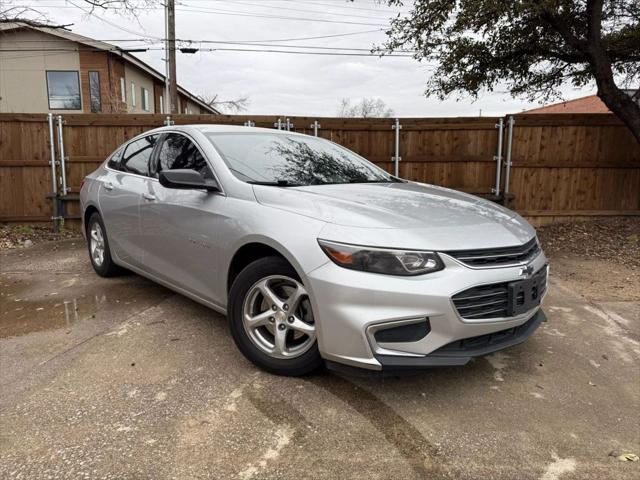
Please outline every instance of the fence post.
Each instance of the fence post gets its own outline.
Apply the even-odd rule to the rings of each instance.
[[[254,127],[256,123],[250,120],[246,120],[244,123],[244,126],[249,127]]]
[[[274,124],[274,128],[275,126],[278,130],[282,130],[283,124],[281,118],[278,118],[277,122],[275,123]]]
[[[294,128],[294,125],[290,120],[289,118],[286,118],[286,121],[285,126],[287,131],[292,131],[290,130]]]
[[[314,136],[317,137],[318,135],[318,129],[322,128],[321,127],[321,124],[316,120],[314,120],[314,123],[310,125],[310,128],[312,128],[314,133]]]
[[[52,202],[52,215],[51,219],[53,223],[53,229],[54,233],[59,233],[59,223],[60,219],[58,193],[58,183],[56,167],[57,162],[55,154],[54,133],[54,123],[53,114],[49,112],[48,117],[49,134],[50,150],[50,159],[52,182],[52,192],[51,196]]]
[[[399,162],[401,161],[400,152],[400,129],[402,128],[397,117],[394,124],[391,128],[395,130],[395,154],[392,158],[393,163],[394,161],[395,176],[399,178]]]
[[[508,126],[507,148],[505,164],[506,170],[505,168],[504,191],[505,197],[509,192],[510,175],[511,171],[512,161],[512,151],[513,133],[513,129],[515,121],[513,115],[510,115],[507,120]]]
[[[53,114],[49,112],[48,117],[49,130],[50,152],[50,160],[52,180],[52,191],[53,195],[57,195],[57,189],[56,160],[55,156],[54,133],[54,125]]]
[[[57,115],[58,127],[58,141],[60,161],[61,172],[62,186],[62,194],[63,196],[67,194],[66,173],[66,161],[64,147],[63,129],[63,125],[64,121],[61,115]]]
[[[494,158],[496,161],[496,179],[495,188],[492,189],[492,191],[496,196],[500,196],[500,190],[502,155],[503,133],[504,123],[502,118],[500,118],[498,124],[494,127],[498,128],[497,154]]]

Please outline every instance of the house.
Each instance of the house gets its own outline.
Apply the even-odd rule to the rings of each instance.
[[[597,95],[591,95],[562,102],[520,112],[524,114],[546,114],[567,113],[571,114],[586,113],[612,113]],[[630,90],[623,90],[630,96],[634,98],[637,103],[640,103],[640,96],[637,95],[637,90]]]
[[[20,22],[0,23],[0,113],[130,113],[134,114],[165,113],[165,76],[130,53],[116,46],[79,35],[65,29],[34,26]],[[197,114],[218,114],[219,112],[182,87],[178,86],[178,113]]]

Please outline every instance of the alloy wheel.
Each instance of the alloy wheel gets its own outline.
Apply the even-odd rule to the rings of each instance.
[[[303,285],[296,280],[287,276],[273,275],[262,279],[253,285],[246,294],[243,305],[243,326],[252,343],[264,353],[274,358],[289,359],[302,355],[312,347],[316,339],[316,330],[308,294]]]
[[[98,222],[94,222],[90,230],[90,249],[91,257],[93,261],[96,266],[101,267],[104,261],[105,245],[103,232],[101,227]]]

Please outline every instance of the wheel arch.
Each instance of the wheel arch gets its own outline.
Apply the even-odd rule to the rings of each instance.
[[[98,208],[93,204],[89,204],[84,208],[82,222],[83,229],[83,233],[86,239],[86,237],[88,226],[88,224],[90,217],[94,214],[92,213],[96,213],[100,214],[100,212]]]
[[[228,294],[235,279],[240,272],[248,265],[254,261],[265,257],[274,256],[282,258],[288,262],[296,271],[300,278],[304,280],[303,271],[290,253],[282,246],[266,239],[258,238],[254,238],[237,247],[226,269],[226,293]]]

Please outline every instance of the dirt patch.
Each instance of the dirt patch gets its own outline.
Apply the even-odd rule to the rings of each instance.
[[[548,257],[574,256],[590,260],[601,260],[607,262],[611,262],[630,268],[640,268],[640,217],[618,217],[585,222],[566,223],[546,226],[538,228],[538,235]]]
[[[79,232],[65,229],[58,233],[54,233],[50,226],[5,225],[0,225],[0,251],[4,251],[18,248],[29,247],[44,242],[56,241],[71,238],[78,238],[82,236]]]
[[[593,301],[629,301],[640,300],[640,217],[627,217],[605,219],[586,222],[551,225],[538,228],[538,235],[545,251],[550,260],[552,274],[562,280],[570,281],[575,291]]]

